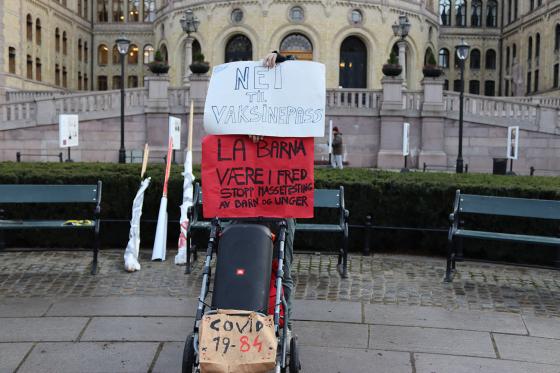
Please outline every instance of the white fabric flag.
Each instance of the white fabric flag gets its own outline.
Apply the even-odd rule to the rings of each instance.
[[[125,270],[129,272],[133,272],[141,269],[138,259],[140,243],[140,222],[142,211],[144,196],[146,190],[150,184],[151,178],[148,177],[142,181],[139,189],[133,202],[132,212],[132,216],[130,224],[129,240],[124,254]]]
[[[187,213],[188,209],[193,206],[193,186],[195,177],[192,171],[192,151],[188,150],[186,155],[183,174],[184,178],[183,189],[183,202],[180,207],[180,233],[178,245],[178,253],[175,257],[175,264],[179,265],[186,264],[186,252],[187,232],[189,224],[189,221]]]

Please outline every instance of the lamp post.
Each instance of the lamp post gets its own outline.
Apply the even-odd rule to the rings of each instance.
[[[411,25],[406,15],[400,15],[398,21],[393,24],[392,28],[394,36],[401,38],[398,42],[399,54],[399,63],[401,64],[402,68],[401,78],[403,79],[403,84],[406,85],[406,44],[405,39],[408,35],[411,29]]]
[[[192,9],[186,9],[184,16],[180,21],[183,30],[187,35],[186,41],[185,56],[185,69],[183,81],[184,85],[187,85],[189,81],[190,71],[189,67],[192,63],[192,44],[195,39],[191,37],[191,33],[197,32],[200,22],[200,21],[193,13]]]
[[[465,62],[468,57],[470,45],[465,42],[464,38],[462,38],[461,43],[455,47],[456,49],[456,54],[460,61],[460,95],[459,118],[459,131],[458,150],[458,154],[456,162],[456,173],[463,173],[463,159],[462,155],[463,133],[463,121],[464,89],[464,72]]]
[[[130,44],[130,40],[123,36],[121,36],[115,41],[119,52],[121,57],[121,98],[120,102],[121,110],[121,119],[120,138],[119,159],[119,163],[126,163],[126,155],[124,143],[124,108],[125,104],[124,77],[125,57],[128,52]]]

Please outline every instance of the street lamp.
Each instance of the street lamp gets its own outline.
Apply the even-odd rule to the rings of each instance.
[[[187,35],[186,41],[185,56],[185,71],[183,81],[186,86],[189,82],[189,78],[190,72],[189,67],[192,63],[192,44],[194,40],[191,36],[191,33],[196,33],[200,24],[200,20],[196,17],[191,9],[186,9],[184,16],[180,21],[181,26],[183,30]]]
[[[461,71],[460,76],[460,96],[459,119],[459,135],[458,150],[458,154],[456,162],[456,173],[463,173],[463,160],[462,153],[463,131],[463,115],[464,93],[464,72],[465,62],[468,57],[470,45],[465,42],[463,37],[460,44],[456,46],[456,54],[460,61],[460,67]]]
[[[125,57],[128,52],[130,44],[130,40],[123,36],[120,36],[115,42],[121,57],[121,98],[120,102],[121,110],[121,121],[120,138],[119,159],[119,163],[126,163],[126,156],[124,144],[124,108],[125,104],[124,77],[124,65]]]
[[[406,44],[405,39],[408,35],[411,28],[411,24],[408,19],[406,15],[401,14],[399,17],[398,22],[395,22],[392,26],[393,33],[395,37],[401,37],[398,43],[399,53],[399,63],[401,64],[402,68],[401,78],[403,79],[403,84],[406,85]]]

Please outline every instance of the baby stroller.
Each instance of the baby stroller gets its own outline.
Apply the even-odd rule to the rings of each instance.
[[[214,313],[219,309],[227,309],[253,311],[266,315],[270,312],[269,293],[273,263],[273,244],[274,236],[269,228],[262,224],[240,221],[230,224],[223,229],[220,220],[216,218],[211,221],[211,230],[204,263],[203,276],[193,331],[187,338],[184,349],[182,367],[182,373],[200,372],[199,357],[199,332],[203,315]],[[289,340],[287,304],[282,291],[278,290],[274,299],[274,329],[278,344],[275,369],[275,373],[285,372],[296,373],[301,370],[296,335]],[[284,250],[286,235],[286,220],[275,221],[279,226],[276,264],[275,289],[282,289]],[[213,285],[211,305],[205,302],[210,291],[212,254],[217,248],[216,272]],[[282,316],[281,305],[284,311]]]

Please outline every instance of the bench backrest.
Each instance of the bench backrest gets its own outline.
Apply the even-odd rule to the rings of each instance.
[[[101,181],[96,185],[32,185],[20,184],[0,185],[0,203],[8,204],[9,203],[99,203],[101,198]]]
[[[508,216],[535,218],[560,220],[560,201],[517,198],[476,195],[465,194],[459,194],[459,213],[467,213]]]

